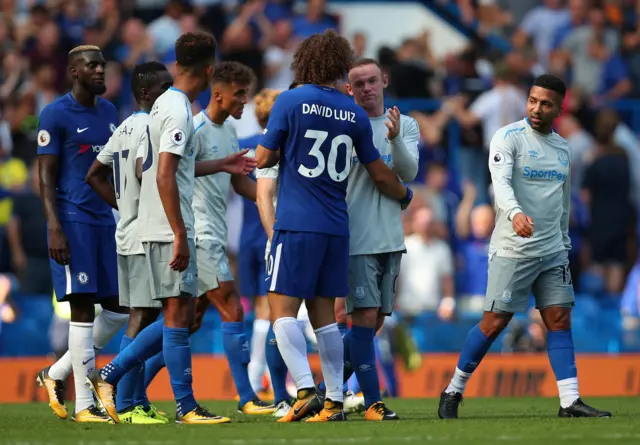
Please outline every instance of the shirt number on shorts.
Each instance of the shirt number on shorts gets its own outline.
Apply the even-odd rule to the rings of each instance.
[[[304,138],[314,139],[315,141],[311,149],[308,154],[316,158],[317,162],[317,166],[311,169],[301,164],[298,169],[298,172],[305,177],[318,177],[326,170],[331,179],[336,182],[342,182],[348,177],[351,166],[351,159],[353,147],[353,142],[350,136],[343,134],[337,136],[332,139],[329,153],[326,161],[321,149],[328,136],[328,132],[324,131],[308,129],[305,134]],[[338,150],[341,145],[345,145],[346,150],[344,155],[345,163],[344,169],[339,173],[336,169],[336,163],[338,156]]]

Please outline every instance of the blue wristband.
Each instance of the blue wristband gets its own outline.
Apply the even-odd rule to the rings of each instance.
[[[407,205],[411,203],[413,197],[413,193],[411,189],[407,186],[407,193],[405,196],[400,202],[401,205]]]

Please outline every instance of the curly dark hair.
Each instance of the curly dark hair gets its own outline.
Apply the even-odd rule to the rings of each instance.
[[[217,83],[230,84],[235,83],[248,86],[256,82],[256,77],[251,68],[241,63],[233,61],[225,61],[217,64],[212,79],[212,84],[219,84]]]
[[[189,32],[181,35],[176,42],[175,46],[176,56],[176,60],[179,65],[185,68],[190,69],[213,63],[215,60],[217,43],[213,35],[205,32]]]
[[[305,39],[296,50],[291,67],[295,74],[295,80],[300,83],[307,84],[325,84],[332,83],[345,78],[354,60],[354,54],[348,40],[331,30],[327,30],[322,34],[315,34]]]

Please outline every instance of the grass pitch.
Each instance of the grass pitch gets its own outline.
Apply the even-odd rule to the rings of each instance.
[[[231,415],[234,423],[214,426],[172,424],[155,426],[133,425],[99,425],[77,424],[57,419],[46,404],[0,405],[0,445],[190,445],[194,444],[247,445],[379,444],[388,445],[438,443],[469,445],[505,443],[551,445],[568,443],[585,444],[640,444],[640,398],[591,398],[586,401],[599,408],[612,411],[613,419],[557,419],[558,399],[536,398],[484,399],[468,399],[460,409],[461,419],[454,421],[441,421],[436,417],[437,399],[403,399],[389,400],[389,405],[403,419],[396,422],[365,422],[362,415],[352,414],[347,422],[318,424],[276,424],[271,416],[244,416],[235,411],[236,404],[228,402],[210,402],[202,404],[218,414]],[[169,414],[174,412],[174,403],[159,403],[158,407]]]

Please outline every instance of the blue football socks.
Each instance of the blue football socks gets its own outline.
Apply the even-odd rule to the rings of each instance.
[[[248,365],[250,361],[250,354],[248,341],[245,334],[243,322],[222,322],[223,346],[240,399],[240,407],[257,398],[257,397],[251,385],[248,374]]]
[[[118,383],[116,395],[116,408],[118,412],[122,412],[125,410],[134,406],[133,399],[139,373],[138,367],[134,367],[125,373]],[[124,335],[122,338],[120,346],[120,353],[122,353],[133,340],[130,336]]]
[[[104,380],[113,385],[117,385],[121,378],[130,370],[139,366],[140,362],[145,360],[163,350],[163,324],[164,320],[160,319],[141,331],[131,343],[119,353],[117,357],[110,363],[102,369],[101,374]]]
[[[184,415],[198,407],[193,394],[192,381],[192,360],[189,339],[189,332],[188,328],[172,328],[164,327],[163,332],[163,352],[173,391],[177,406],[177,411],[179,415]]]
[[[274,392],[274,402],[276,405],[282,401],[287,401],[291,398],[286,387],[286,381],[288,370],[286,365],[279,351],[274,331],[273,330],[273,326],[270,326],[267,336],[266,345],[266,359]]]
[[[350,343],[351,365],[354,370],[365,398],[365,408],[367,409],[373,404],[382,400],[380,392],[380,388],[376,363],[375,347],[374,345],[375,329],[356,326],[352,326],[350,333]]]
[[[165,367],[165,363],[164,356],[162,352],[161,352],[146,360],[145,364],[144,385],[146,389],[151,383],[160,370]]]

